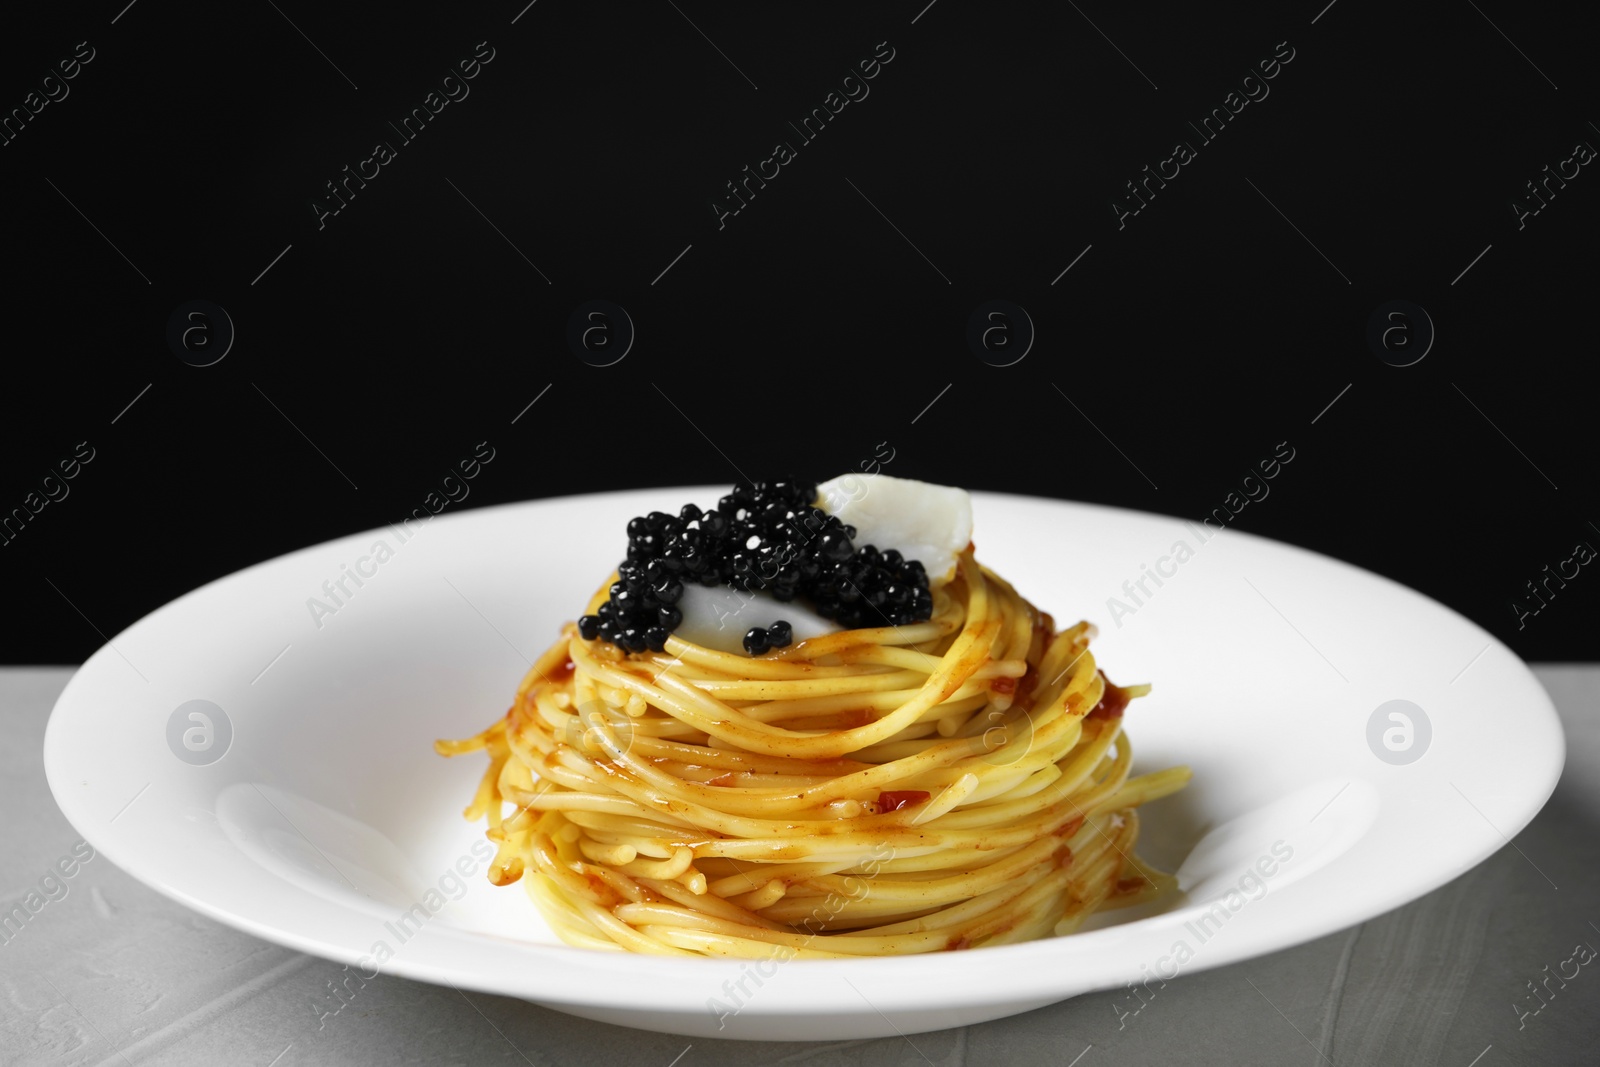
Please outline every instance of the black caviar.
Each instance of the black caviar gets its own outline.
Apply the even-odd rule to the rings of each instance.
[[[743,647],[752,655],[760,655],[772,648],[788,647],[792,640],[792,631],[791,624],[784,620],[778,620],[769,627],[752,627],[743,637]]]
[[[724,585],[742,591],[766,590],[783,603],[803,596],[819,614],[848,629],[925,622],[932,614],[932,597],[923,565],[894,551],[854,545],[855,529],[815,506],[817,484],[793,479],[737,487],[708,512],[688,503],[674,516],[660,511],[632,519],[627,526],[629,547],[605,603],[577,623],[581,637],[607,641],[628,652],[661,651],[668,634],[683,621],[676,605],[688,581],[708,586]],[[753,656],[792,642],[792,626],[781,619],[770,626],[751,628],[743,642]]]

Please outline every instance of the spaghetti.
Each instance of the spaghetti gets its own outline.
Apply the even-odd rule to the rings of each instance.
[[[793,958],[904,954],[1002,944],[1073,931],[1095,910],[1139,902],[1173,887],[1173,879],[1134,858],[1139,805],[1181,789],[1190,775],[1182,766],[1132,778],[1121,710],[1150,687],[1109,684],[1088,649],[1094,629],[1087,621],[1063,630],[973,558],[969,545],[952,580],[935,590],[927,622],[835,632],[752,658],[669,637],[661,651],[630,653],[580,635],[571,623],[524,676],[507,715],[473,738],[435,743],[444,756],[484,750],[490,762],[465,816],[486,819],[497,851],[488,876],[501,886],[521,880],[551,927],[571,945],[657,954]],[[588,606],[591,612],[607,597],[603,586]]]

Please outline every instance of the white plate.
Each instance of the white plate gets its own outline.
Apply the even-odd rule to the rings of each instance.
[[[1022,497],[975,494],[978,556],[1064,624],[1086,616],[1101,626],[1096,657],[1117,682],[1155,684],[1127,713],[1137,770],[1188,762],[1195,776],[1189,789],[1145,809],[1144,855],[1179,872],[1184,892],[1141,914],[1115,912],[1073,937],[935,956],[773,964],[651,957],[566,948],[550,934],[520,887],[492,887],[471,850],[483,830],[460,817],[484,765],[480,757],[437,758],[432,739],[473,734],[504,712],[530,657],[546,646],[623,554],[628,517],[718,496],[718,489],[669,489],[558,499],[437,517],[408,538],[389,527],[299,551],[218,580],[167,605],[115,637],[76,673],[53,710],[43,751],[50,787],[69,820],[94,846],[140,880],[207,915],[273,942],[353,964],[387,944],[386,973],[529,999],[582,1017],[690,1035],[783,1040],[882,1036],[965,1025],[1161,974],[1190,973],[1305,942],[1406,903],[1478,864],[1530,821],[1555,786],[1565,747],[1553,706],[1523,663],[1474,624],[1402,586],[1316,554],[1239,533],[1199,529],[1172,518]],[[178,759],[167,738],[176,709],[197,699],[220,707],[233,733],[224,756],[201,766]],[[1412,714],[1410,764],[1390,764],[1369,743],[1369,719],[1390,700],[1408,700],[1427,717]],[[335,603],[324,591],[349,565],[367,574]],[[1384,711],[1373,735],[1404,747],[1404,724]],[[195,760],[221,752],[221,720],[211,743]],[[1168,576],[1136,586],[1148,563]],[[200,726],[183,711],[173,737]],[[371,550],[381,540],[394,555],[377,562]],[[336,610],[314,618],[313,596]],[[1170,558],[1180,540],[1193,556]]]

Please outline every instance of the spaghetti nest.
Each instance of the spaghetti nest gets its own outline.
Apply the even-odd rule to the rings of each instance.
[[[1149,686],[1120,689],[1107,682],[1087,648],[1095,631],[1087,621],[1062,631],[967,551],[925,623],[833,633],[758,657],[724,653],[671,637],[661,653],[624,654],[608,643],[583,640],[571,624],[524,676],[508,714],[478,736],[435,745],[445,756],[484,750],[491,763],[465,816],[486,819],[498,850],[489,877],[500,886],[521,880],[553,929],[572,945],[660,954],[793,958],[905,954],[1013,942],[1073,930],[1098,908],[1134,903],[1172,887],[1173,879],[1133,858],[1140,804],[1181,789],[1190,773],[1181,767],[1132,778],[1121,709]]]

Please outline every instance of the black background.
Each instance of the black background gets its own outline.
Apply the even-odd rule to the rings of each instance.
[[[1520,229],[1512,201],[1582,140],[1600,146],[1591,35],[1571,7],[1495,4],[1195,5],[848,5],[574,4],[567,0],[421,8],[114,1],[9,10],[0,44],[0,110],[17,106],[83,40],[95,57],[1,152],[8,328],[0,515],[20,507],[81,440],[96,457],[1,549],[9,663],[74,661],[172,596],[262,558],[406,516],[480,440],[498,452],[462,507],[634,486],[716,483],[793,471],[824,479],[892,447],[887,474],[1202,517],[1283,440],[1297,457],[1233,526],[1323,551],[1403,581],[1471,616],[1529,659],[1593,659],[1600,580],[1584,570],[1520,628],[1512,603],[1527,581],[1600,537],[1593,462],[1593,245],[1600,179],[1588,165]],[[311,206],[345,165],[354,167],[482,41],[494,59],[337,214],[319,222]],[[1028,309],[1038,340],[1015,366],[989,366],[965,342],[970,312],[997,297]],[[566,344],[568,315],[592,298],[626,307],[638,338],[619,364],[588,366]],[[1366,343],[1368,314],[1395,298],[1425,307],[1438,337],[1421,363],[1390,367]],[[224,306],[238,334],[221,363],[190,367],[165,342],[169,315],[194,298]],[[895,56],[811,144],[789,130],[883,41]],[[1210,145],[1189,130],[1282,42],[1294,56]],[[720,229],[711,202],[786,139],[798,157]],[[1120,228],[1112,201],[1184,139],[1198,157]]]

